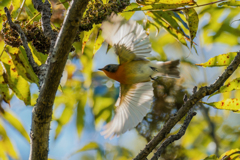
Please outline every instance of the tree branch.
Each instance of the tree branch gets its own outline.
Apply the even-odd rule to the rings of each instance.
[[[209,109],[205,107],[202,103],[199,103],[200,108],[202,111],[202,113],[206,120],[209,126],[209,134],[212,138],[216,146],[215,153],[215,155],[219,157],[219,145],[215,132],[215,125],[211,120],[209,116]]]
[[[154,148],[166,137],[166,135],[170,133],[171,129],[175,126],[177,122],[181,120],[181,119],[198,101],[204,97],[213,93],[221,87],[224,83],[233,73],[238,67],[240,63],[240,53],[239,51],[237,55],[231,63],[223,73],[214,83],[209,86],[202,87],[195,93],[189,97],[189,98],[174,116],[171,117],[165,124],[161,130],[145,147],[134,159],[135,160],[140,160],[145,159]]]
[[[196,112],[193,112],[193,107],[188,113],[186,118],[178,133],[174,135],[172,135],[163,142],[157,151],[151,159],[152,160],[158,160],[158,159],[161,155],[164,150],[165,150],[168,145],[175,141],[180,139],[185,133],[189,124],[193,117],[194,116],[196,115]]]
[[[53,104],[55,97],[56,92],[59,85],[63,70],[64,70],[65,64],[67,60],[68,54],[70,50],[80,24],[79,24],[87,5],[89,0],[73,0],[68,10],[62,27],[51,56],[49,61],[49,65],[44,83],[40,89],[40,93],[36,105],[33,109],[32,114],[32,121],[30,137],[31,137],[30,160],[47,160],[48,156],[48,144],[50,125],[52,114],[52,110]]]
[[[11,28],[13,28],[19,35],[23,44],[23,46],[26,52],[28,60],[33,69],[33,71],[37,74],[39,70],[39,66],[36,64],[34,60],[30,49],[28,45],[27,39],[24,33],[19,24],[15,23],[12,22],[14,21],[12,21],[10,13],[7,7],[4,7],[4,10],[6,14],[8,22]]]

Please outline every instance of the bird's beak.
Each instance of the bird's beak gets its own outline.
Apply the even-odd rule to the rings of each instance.
[[[103,68],[99,68],[101,69],[97,69],[99,70],[103,70]]]

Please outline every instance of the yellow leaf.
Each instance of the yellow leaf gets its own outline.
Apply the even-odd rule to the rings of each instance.
[[[240,100],[238,98],[234,98],[232,99],[228,99],[216,102],[207,103],[205,102],[201,102],[203,103],[211,106],[218,109],[229,110],[233,111],[234,112],[240,112]]]
[[[240,158],[239,159],[240,156],[240,151],[237,147],[236,149],[233,149],[228,151],[221,155],[219,159],[224,160],[232,160],[230,159],[239,160]],[[237,156],[238,154],[238,158],[233,158]]]
[[[226,54],[222,54],[209,59],[207,62],[199,64],[196,64],[196,65],[204,67],[215,67],[228,66],[230,64],[237,54],[237,52],[230,52]]]
[[[223,86],[222,85],[220,89],[211,95],[210,94],[209,98],[213,96],[214,95],[221,93],[228,92],[235,90],[239,90],[240,88],[240,78],[237,78],[232,81],[227,83],[227,84]]]
[[[1,120],[0,123],[0,134],[1,138],[0,142],[0,146],[4,146],[0,148],[4,151],[14,159],[18,159],[18,157],[17,153],[14,148],[14,147],[9,138],[6,131],[5,132],[4,125],[3,127]]]
[[[29,143],[30,141],[30,140],[29,136],[27,132],[20,121],[16,118],[16,115],[14,115],[10,112],[8,111],[3,112],[5,113],[0,113],[0,116],[4,119],[16,129]]]
[[[137,0],[137,3],[144,5],[149,4],[162,4],[160,3],[169,4],[178,4],[193,5],[197,3],[193,0],[140,0],[142,1]]]

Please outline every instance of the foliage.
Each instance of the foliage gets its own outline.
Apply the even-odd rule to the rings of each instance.
[[[182,78],[178,80],[169,80],[161,77],[154,85],[155,98],[152,109],[137,128],[138,132],[148,141],[159,131],[166,120],[182,106],[183,102],[182,97],[188,91],[182,86],[200,85],[208,81],[197,81],[203,69],[194,65],[194,61],[187,58],[185,52],[193,52],[190,56],[196,56],[194,52],[203,55],[201,48],[205,51],[207,47],[220,44],[232,48],[237,46],[240,34],[238,22],[230,23],[237,19],[239,2],[231,0],[217,4],[208,0],[199,1],[187,0],[137,0],[135,4],[128,1],[97,1],[91,0],[79,27],[79,33],[76,37],[69,57],[54,104],[53,122],[57,122],[54,130],[54,138],[58,140],[67,125],[74,121],[78,137],[84,136],[84,131],[87,127],[87,116],[91,115],[94,122],[90,126],[96,130],[104,123],[110,121],[118,92],[112,80],[108,79],[101,73],[95,71],[94,66],[99,64],[102,59],[94,59],[99,53],[107,50],[100,29],[102,21],[113,12],[117,12],[127,19],[142,13],[145,17],[138,21],[144,28],[150,36],[151,43],[158,60],[166,60],[180,56],[182,60],[181,66]],[[11,9],[12,18],[20,23],[28,39],[28,44],[33,54],[35,62],[39,65],[44,64],[47,59],[50,40],[44,36],[39,20],[41,16],[34,8],[30,0],[2,0],[0,4],[0,19],[2,34],[0,38],[0,119],[0,159],[19,159],[17,149],[12,141],[5,128],[10,125],[29,143],[29,137],[25,128],[18,116],[8,109],[12,101],[23,101],[26,106],[34,106],[38,95],[37,90],[39,80],[28,61],[26,54],[18,34],[10,28],[6,21],[3,5]],[[239,149],[234,150],[240,139],[223,139],[227,136],[233,137],[240,132],[232,126],[227,126],[233,130],[231,134],[224,130],[216,137],[210,135],[207,120],[198,114],[198,120],[193,120],[186,134],[178,144],[169,146],[162,156],[168,159],[203,159],[221,159],[225,156],[233,159],[239,156]],[[217,102],[199,102],[216,108],[238,112],[240,108],[238,99],[239,91],[239,73],[234,75],[234,80],[230,79],[216,92],[208,97],[220,94],[224,96],[223,100],[214,99]],[[135,156],[129,149],[119,146],[105,145],[107,149],[105,153],[99,141],[93,140],[70,154],[70,157],[85,151],[96,150],[95,157],[105,159],[127,159]],[[196,65],[204,67],[226,67],[231,63],[238,50],[228,49],[228,51],[208,56],[209,60],[205,62],[198,60]],[[70,3],[60,0],[61,4],[52,0],[52,26],[58,34],[66,11]],[[222,128],[221,124],[226,117],[226,111],[219,115],[214,112],[210,115],[216,126],[215,131]],[[209,147],[213,142],[214,137],[216,138],[222,150],[215,151],[215,155],[209,156]],[[220,158],[218,152],[224,153]],[[204,78],[212,77],[211,73]],[[91,113],[86,112],[90,107]],[[11,100],[17,97],[20,100]],[[91,157],[89,153],[85,155]],[[112,54],[110,49],[109,54]]]

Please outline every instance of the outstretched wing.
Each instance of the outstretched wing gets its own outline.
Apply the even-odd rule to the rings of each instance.
[[[151,104],[153,96],[153,90],[152,83],[150,82],[141,82],[143,83],[132,84],[134,85],[129,85],[121,84],[121,88],[119,97],[116,103],[116,113],[112,121],[110,122],[105,126],[104,125],[105,130],[100,134],[105,135],[105,138],[111,137],[111,138],[115,136],[115,135],[119,136],[121,134],[126,132],[126,131],[131,129],[138,125],[138,123],[142,121],[143,117],[147,114],[151,106]]]
[[[104,39],[105,37],[106,42],[115,47],[116,54],[118,55],[120,60],[120,64],[137,59],[151,56],[150,51],[151,53],[151,44],[149,40],[148,36],[141,25],[140,25],[134,21],[131,20],[127,21],[122,17],[115,14],[113,14],[105,20],[102,24],[102,32]]]

